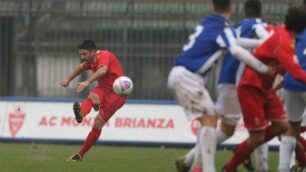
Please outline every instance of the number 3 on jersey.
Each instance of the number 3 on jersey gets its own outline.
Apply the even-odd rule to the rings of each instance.
[[[202,32],[204,28],[203,26],[199,25],[197,25],[195,29],[194,33],[189,36],[189,42],[183,46],[183,51],[186,51],[193,47],[194,43],[195,43],[196,39]]]

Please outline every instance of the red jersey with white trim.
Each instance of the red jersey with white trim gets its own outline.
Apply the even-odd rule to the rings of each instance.
[[[115,55],[110,52],[106,50],[98,50],[96,55],[95,57],[95,61],[92,63],[85,63],[87,62],[82,63],[82,65],[83,69],[88,70],[88,69],[92,70],[93,73],[97,71],[97,69],[103,65],[107,67],[108,68],[107,73],[98,80],[98,86],[96,87],[111,89],[114,81],[118,77],[123,75],[123,71],[120,63],[116,57],[115,56]]]
[[[262,44],[254,51],[254,56],[262,62],[267,65],[277,67],[277,73],[283,75],[286,70],[289,73],[295,78],[300,81],[306,83],[306,73],[302,69],[298,63],[295,53],[295,46],[294,41],[289,32],[282,26],[272,27],[273,33],[269,39],[268,39]],[[257,87],[263,89],[271,89],[274,81],[277,74],[270,76],[256,72],[252,67],[246,66],[245,70],[239,84],[242,85],[247,85]]]

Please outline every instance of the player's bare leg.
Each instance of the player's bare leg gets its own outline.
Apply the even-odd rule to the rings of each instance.
[[[227,123],[223,121],[221,123],[221,130],[219,131],[217,131],[217,142],[218,144],[222,142],[233,135],[235,131],[236,125],[232,125]],[[244,167],[249,171],[254,171],[255,169],[252,163],[250,156],[246,158],[247,159],[243,161],[243,163]],[[221,135],[220,137],[222,131],[223,135],[223,138]]]
[[[232,125],[222,121],[221,124],[221,130],[223,133],[224,137],[220,138],[221,139],[217,141],[220,141],[217,143],[220,143],[224,141],[226,139],[230,137],[234,134],[235,128],[237,126],[233,125]]]
[[[217,130],[217,144],[219,144],[221,143],[233,135],[235,131],[236,127],[236,125],[230,124],[224,120],[222,120],[221,125],[221,126],[220,130]],[[250,155],[249,158],[248,156],[244,162],[243,160],[243,164],[245,168],[249,171],[254,171],[255,169],[251,160]]]
[[[77,162],[81,161],[85,154],[99,138],[101,133],[101,130],[105,124],[105,123],[101,116],[98,114],[95,119],[94,122],[91,132],[88,135],[79,152],[73,155],[66,159],[66,161],[71,162]]]
[[[73,109],[75,116],[76,121],[79,123],[81,123],[84,117],[90,112],[93,107],[95,111],[98,111],[99,109],[99,96],[95,94],[90,94],[87,99],[85,99],[82,103],[78,102],[75,102],[73,105]]]
[[[93,102],[93,108],[95,111],[99,111],[99,105],[100,103],[99,96],[95,94],[90,94],[88,98],[92,100]]]

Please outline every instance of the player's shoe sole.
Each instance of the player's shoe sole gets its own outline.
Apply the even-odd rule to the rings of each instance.
[[[73,105],[73,109],[75,116],[76,121],[79,123],[81,123],[83,119],[83,116],[81,110],[81,103],[77,102],[76,101]]]
[[[183,156],[180,156],[176,158],[175,161],[176,169],[177,167],[177,172],[188,172],[190,169],[190,167],[185,165],[184,163],[185,159]]]
[[[75,153],[77,154],[74,154],[66,159],[67,162],[80,162],[82,159],[80,155],[81,154]]]

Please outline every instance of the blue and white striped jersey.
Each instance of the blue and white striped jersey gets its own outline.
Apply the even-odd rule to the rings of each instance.
[[[303,70],[306,71],[306,29],[296,40],[296,53],[298,60],[299,63]],[[306,84],[303,83],[295,79],[287,72],[284,77],[284,88],[287,90],[303,92],[306,91]]]
[[[229,27],[228,20],[224,17],[217,13],[214,13],[199,22],[194,31],[189,37],[189,42],[184,45],[182,53],[175,59],[174,65],[179,66],[183,66],[187,69],[193,72],[198,73],[202,75],[206,75],[215,65],[218,59],[223,56],[224,51],[232,46],[232,44],[236,44],[236,40],[234,31]]]
[[[219,76],[218,84],[236,84],[237,80],[237,73],[240,65],[240,61],[233,57],[233,55],[227,52],[225,56],[221,70]],[[257,18],[247,18],[242,21],[234,26],[235,31],[238,37],[249,38],[257,38],[262,37],[256,33],[256,28],[259,27],[265,28],[266,24],[261,19]]]

